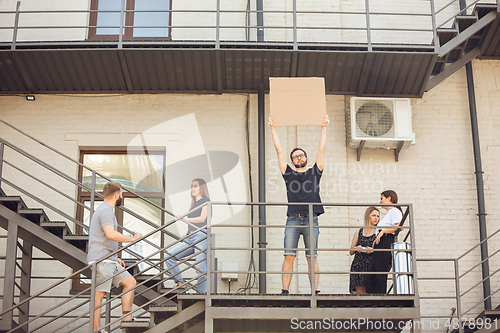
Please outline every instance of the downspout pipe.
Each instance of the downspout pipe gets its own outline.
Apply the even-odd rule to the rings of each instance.
[[[257,10],[257,41],[264,41],[264,37],[263,20],[263,0],[257,0],[256,6]]]
[[[483,286],[484,306],[485,310],[492,310],[491,299],[491,292],[489,274],[488,246],[487,241],[483,241],[487,238],[486,220],[486,216],[484,192],[483,175],[481,159],[479,136],[475,98],[474,82],[473,78],[472,63],[468,62],[466,65],[466,69],[468,96],[471,122],[472,136],[474,156],[477,194],[480,238],[481,243],[481,252],[482,270]]]
[[[259,166],[258,170],[259,194],[259,202],[262,203],[266,202],[265,166],[265,132],[266,128],[265,115],[265,101],[264,86],[261,84],[258,91],[258,162]],[[266,250],[259,250],[259,272],[266,272]],[[266,238],[266,228],[259,228],[259,240],[258,244],[260,249],[265,249],[267,245]],[[259,274],[259,294],[266,294],[266,274]],[[259,205],[259,225],[266,225],[266,207],[263,205]]]

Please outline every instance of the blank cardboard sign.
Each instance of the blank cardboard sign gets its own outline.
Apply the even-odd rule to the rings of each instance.
[[[270,78],[270,114],[276,126],[316,125],[321,126],[326,112],[325,89],[324,78],[317,78]]]

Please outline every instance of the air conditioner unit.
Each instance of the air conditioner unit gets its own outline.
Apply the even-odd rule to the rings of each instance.
[[[349,105],[347,127],[349,146],[356,148],[360,148],[360,143],[363,148],[373,148],[400,149],[414,143],[414,134],[412,131],[412,116],[410,99],[388,98],[375,98],[351,97]]]

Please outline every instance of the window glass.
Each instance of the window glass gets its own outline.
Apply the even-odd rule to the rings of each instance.
[[[166,28],[134,28],[133,33],[133,37],[168,37],[168,28],[165,27],[169,25],[169,12],[134,12],[134,27],[143,26],[153,26],[157,27],[161,26]],[[147,0],[135,0],[135,11],[148,10],[169,10],[170,6],[169,1]]]
[[[109,13],[97,12],[97,26],[115,26],[118,28],[96,28],[96,35],[119,35],[120,17],[120,12],[114,13]],[[120,11],[121,9],[121,0],[100,0],[98,4],[98,10],[103,11],[107,10]],[[124,16],[124,23],[125,21],[125,14]]]
[[[86,209],[84,209],[83,215],[83,219],[82,223],[86,225],[86,226],[90,226],[90,211]],[[99,205],[103,203],[102,201],[94,201],[94,210],[96,210],[99,206]],[[88,207],[90,207],[91,203],[90,199],[89,201],[84,201],[84,205],[85,205]],[[87,235],[89,232],[89,230],[85,229],[83,229],[82,232],[83,235]]]
[[[161,226],[161,210],[142,200],[137,198],[125,198],[124,202],[124,206],[132,211],[145,218],[157,226]],[[130,249],[144,257],[145,257],[159,250],[161,246],[161,232],[158,232],[148,238],[149,241],[157,246],[156,247],[144,241],[139,242],[131,246]],[[155,229],[150,225],[125,212],[124,211],[123,220],[123,224],[124,228],[133,232],[140,232],[143,236]],[[136,257],[123,250],[122,255],[123,259],[129,258],[136,259]],[[162,198],[156,198],[149,200],[160,206],[162,205]],[[149,267],[150,265],[146,263],[141,263],[138,268],[142,271]],[[151,269],[145,272],[145,274],[157,274],[159,270]],[[150,259],[159,259],[160,257],[159,253]],[[124,235],[129,233],[124,231]]]
[[[134,192],[163,192],[163,177],[164,155],[145,155],[123,154],[84,154],[83,164],[109,178],[120,183],[123,187]],[[83,183],[90,188],[92,181],[92,175],[90,171],[83,167]],[[96,191],[102,191],[103,187],[107,180],[97,177],[96,180]]]

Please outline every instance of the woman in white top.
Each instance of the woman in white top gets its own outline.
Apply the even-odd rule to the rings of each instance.
[[[388,211],[387,212],[383,219],[378,223],[377,227],[385,227],[383,228],[377,228],[377,237],[373,243],[373,249],[391,249],[391,244],[394,243],[394,234],[402,219],[402,212],[400,207],[396,206],[381,206]],[[373,254],[373,272],[389,272],[392,266],[392,252],[388,251],[375,251]],[[388,275],[384,274],[373,274],[371,285],[368,291],[370,293],[387,293],[387,279]],[[392,190],[388,190],[381,193],[381,204],[394,204],[398,203],[398,197],[396,192]]]

